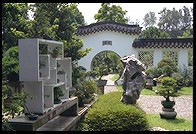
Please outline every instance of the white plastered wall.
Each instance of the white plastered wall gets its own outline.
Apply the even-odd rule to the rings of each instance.
[[[102,51],[112,51],[116,53],[121,57],[126,56],[133,54],[137,55],[137,52],[134,48],[133,50],[132,44],[135,38],[139,36],[137,35],[130,35],[116,32],[110,31],[104,31],[100,32],[96,32],[96,33],[83,36],[78,36],[79,38],[83,40],[84,44],[83,48],[85,49],[88,48],[92,48],[92,50],[84,57],[78,61],[78,65],[84,67],[88,70],[86,71],[90,71],[90,67],[93,57],[97,54]],[[102,41],[112,41],[112,45],[102,45]]]

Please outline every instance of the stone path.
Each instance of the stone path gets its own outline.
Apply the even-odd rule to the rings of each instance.
[[[189,96],[185,95],[187,96],[183,96],[175,97],[174,99],[176,103],[174,107],[176,112],[177,112],[177,117],[183,117],[188,119],[193,120],[193,96]],[[159,114],[162,110],[161,100],[163,100],[165,99],[161,96],[142,95],[141,95],[139,99],[137,101],[138,103],[145,112],[150,113]],[[117,90],[114,85],[114,81],[111,80],[111,78],[115,75],[111,74],[107,76],[102,77],[104,78],[102,79],[108,79],[107,84],[104,89],[104,94],[109,93]]]
[[[118,91],[115,87],[114,81],[110,79],[115,75],[111,74],[110,74],[106,76],[101,77],[103,78],[101,79],[106,79],[107,81],[107,83],[105,87],[104,88],[104,94],[110,93],[111,92]]]
[[[107,86],[114,86],[114,80],[113,82],[112,77],[115,75],[112,74],[110,74],[106,76],[101,77],[103,78],[101,79],[106,79],[107,81],[106,87]]]
[[[174,107],[176,112],[177,112],[177,117],[183,117],[188,119],[193,120],[193,97],[191,96],[178,96],[180,97],[175,97],[174,100],[176,103]],[[137,101],[140,106],[146,113],[150,113],[159,114],[162,110],[161,100],[163,100],[165,99],[161,96],[142,95],[141,95],[139,99]]]

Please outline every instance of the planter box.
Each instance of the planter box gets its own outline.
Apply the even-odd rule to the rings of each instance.
[[[105,86],[107,84],[107,80],[97,80],[97,86]]]

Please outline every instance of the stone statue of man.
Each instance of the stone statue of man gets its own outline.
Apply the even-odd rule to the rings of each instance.
[[[143,89],[146,83],[145,75],[144,70],[145,67],[137,58],[136,59],[134,54],[130,55],[132,56],[128,56],[121,58],[121,62],[122,62],[124,67],[123,76],[123,93],[121,98],[121,102],[128,104],[135,104],[137,99],[139,98],[141,90]]]

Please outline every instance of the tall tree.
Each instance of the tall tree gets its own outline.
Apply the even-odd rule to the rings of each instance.
[[[182,28],[183,32],[187,30],[187,28],[193,27],[192,26],[192,24],[193,18],[191,14],[192,11],[190,11],[191,9],[189,11],[189,7],[188,9],[185,5],[183,8],[179,10],[180,16],[181,18],[180,19],[181,23],[180,28],[181,30]]]
[[[143,32],[142,30],[141,37],[141,38],[148,39],[152,39],[165,38],[169,38],[169,34],[166,32],[157,28],[158,27],[150,27],[146,28]]]
[[[192,17],[188,8],[184,6],[182,10],[181,8],[179,11],[174,8],[171,10],[165,8],[158,13],[162,16],[159,18],[159,22],[158,25],[160,29],[164,30],[169,33],[171,38],[176,38],[178,36],[182,36],[182,35],[186,30],[187,28],[191,26],[192,22]]]
[[[156,17],[154,12],[150,12],[146,14],[143,19],[145,21],[143,23],[145,24],[142,24],[146,27],[151,27],[155,25],[156,23],[157,18]]]
[[[58,7],[58,3],[36,3],[32,5],[32,7],[34,15],[33,25],[32,32],[32,37],[35,38],[39,38],[52,39],[57,40],[57,36],[56,33],[58,29],[59,25],[59,23],[58,25],[59,19],[58,15],[59,9],[56,7]]]
[[[188,27],[184,33],[183,32],[182,36],[178,36],[178,38],[193,38],[193,29],[190,27]]]
[[[16,46],[9,48],[5,53],[5,55],[2,59],[2,79],[9,80],[16,80],[16,82],[19,78],[19,74],[18,76],[19,70],[19,66],[18,51],[18,46]]]
[[[60,41],[64,42],[65,56],[70,56],[74,62],[76,62],[87,54],[92,49],[88,48],[83,50],[83,42],[74,35],[76,28],[80,25],[84,25],[84,18],[81,13],[78,9],[75,3],[71,4],[63,3],[36,3],[30,6],[25,3],[2,3],[2,44],[3,44],[2,48],[6,51],[2,61],[2,66],[3,78],[7,78],[8,75],[13,74],[18,74],[18,60],[15,55],[18,53],[18,48],[12,47],[13,46],[17,47],[18,43],[18,39],[23,38],[38,38],[51,39]],[[28,10],[31,9],[33,13],[33,20],[29,20],[28,15]]]
[[[127,12],[127,11],[122,9],[122,7],[114,5],[110,6],[110,3],[103,3],[102,2],[101,7],[98,12],[98,13],[94,15],[95,20],[97,20],[97,22],[110,21],[118,22],[123,23],[128,23],[128,18],[125,17],[125,16]]]
[[[76,29],[79,25],[84,25],[84,18],[77,8],[77,4],[73,3],[74,4],[60,3],[36,3],[34,6],[35,12],[33,28],[34,33],[33,37],[45,38],[45,39],[49,38],[50,39],[62,41],[64,42],[64,46],[65,50],[64,49],[65,56],[70,56],[74,62],[80,59],[86,55],[91,50],[89,49],[82,50],[83,44],[74,34],[74,33]]]
[[[30,24],[30,22],[28,19],[28,15],[29,5],[28,7],[27,3],[2,3],[2,50],[5,51],[14,46],[17,46],[19,37],[20,38],[23,38],[28,37],[28,28]]]

